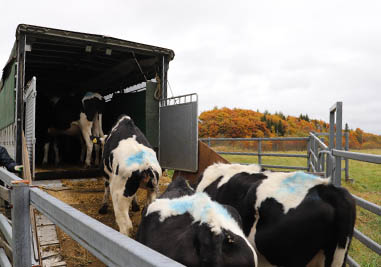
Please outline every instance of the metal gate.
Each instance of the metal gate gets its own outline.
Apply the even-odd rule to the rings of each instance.
[[[190,94],[181,96],[160,100],[159,107],[159,157],[160,165],[164,168],[195,172],[198,170],[198,125],[197,121],[198,107],[198,99],[197,94]]]
[[[25,107],[25,136],[29,159],[32,177],[34,177],[35,165],[35,123],[36,101],[36,79],[34,76],[28,83],[26,89],[24,97]]]

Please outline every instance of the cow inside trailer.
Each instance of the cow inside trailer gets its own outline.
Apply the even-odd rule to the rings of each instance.
[[[46,119],[52,114],[50,100],[94,92],[101,94],[106,100],[103,115],[103,131],[106,135],[120,114],[127,114],[133,119],[146,136],[159,155],[163,167],[193,171],[197,171],[197,99],[183,102],[175,100],[174,104],[167,99],[167,75],[169,63],[174,57],[174,52],[169,49],[127,41],[102,35],[75,32],[21,24],[17,28],[15,45],[10,58],[4,69],[0,86],[0,102],[5,103],[6,113],[0,114],[2,125],[0,125],[0,145],[5,145],[17,161],[21,162],[22,149],[21,142],[24,129],[31,163],[36,178],[51,178],[66,177],[72,176],[83,177],[97,175],[96,169],[83,169],[79,162],[80,154],[80,143],[78,137],[58,136],[57,141],[62,161],[57,168],[53,163],[54,152],[49,152],[49,164],[42,166],[44,142],[42,137],[47,128]],[[187,133],[180,138],[170,137],[178,132],[176,128]],[[30,102],[35,101],[35,105],[29,105],[27,95],[32,96]],[[167,146],[167,140],[171,140],[170,147],[163,149],[162,144]],[[9,121],[2,118],[6,114]],[[179,163],[175,161],[179,159],[185,159]],[[189,161],[192,166],[186,166]],[[185,149],[178,149],[181,145]]]

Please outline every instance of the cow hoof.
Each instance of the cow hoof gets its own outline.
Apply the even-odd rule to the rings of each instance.
[[[99,209],[98,213],[101,214],[107,214],[108,210],[108,207],[107,206],[103,206]]]

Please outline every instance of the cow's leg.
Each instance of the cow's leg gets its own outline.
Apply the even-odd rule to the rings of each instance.
[[[42,164],[45,165],[48,163],[48,158],[49,152],[50,142],[48,142],[44,144],[44,154]]]
[[[58,166],[60,162],[59,150],[58,147],[57,140],[54,140],[53,146],[55,154],[55,166]]]
[[[108,209],[108,202],[110,194],[110,189],[109,182],[107,181],[105,181],[105,190],[104,197],[103,199],[101,208],[99,209],[99,213],[102,214],[106,214]]]
[[[80,162],[83,163],[85,162],[86,150],[86,145],[83,139],[82,134],[80,134],[79,136],[78,134],[79,141],[80,139],[81,151],[80,158]]]
[[[97,114],[94,119],[93,127],[92,128],[92,132],[93,136],[99,137],[103,137],[104,136],[103,132],[101,128],[102,127],[101,124],[102,114]],[[100,162],[100,148],[102,145],[103,144],[98,144],[94,146],[95,148],[95,165],[98,166],[99,166]]]
[[[114,175],[110,183],[110,188],[113,204],[116,221],[119,227],[119,231],[123,234],[128,235],[132,229],[132,224],[131,220],[129,216],[129,208],[132,202],[133,196],[129,197],[125,197],[123,194],[125,185],[125,181],[123,184],[122,178]]]
[[[93,123],[92,121],[88,121],[85,114],[81,112],[80,117],[80,127],[82,135],[86,145],[86,151],[85,168],[89,168],[91,164],[91,157],[93,148],[93,144],[91,140],[90,141],[91,131]]]

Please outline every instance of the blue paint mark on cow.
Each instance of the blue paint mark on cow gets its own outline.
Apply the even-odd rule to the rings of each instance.
[[[144,151],[140,151],[130,156],[125,160],[126,166],[130,166],[134,164],[138,164],[139,165],[143,164],[144,161],[153,162],[157,162],[157,160],[155,156],[151,153]]]
[[[181,215],[187,212],[193,216],[195,212],[199,213],[199,218],[201,222],[208,222],[210,219],[210,211],[212,210],[216,213],[224,217],[225,219],[230,220],[232,219],[231,215],[228,212],[223,206],[215,202],[212,202],[209,198],[205,193],[199,192],[201,193],[197,193],[191,197],[184,199],[174,199],[170,200],[169,206],[171,210],[172,210],[177,214]],[[198,199],[204,199],[206,198],[209,200],[206,202],[197,202]],[[200,203],[204,205],[198,205],[195,203]]]
[[[280,191],[290,193],[295,193],[300,189],[305,187],[305,185],[314,180],[318,178],[318,176],[313,176],[315,175],[308,174],[301,172],[297,172],[293,175],[288,177],[282,181]]]
[[[187,212],[188,212],[193,209],[193,202],[189,199],[180,199],[178,200],[171,200],[170,204],[170,208],[178,214],[183,214]]]
[[[218,211],[216,212],[220,214],[227,219],[232,219],[232,218],[228,211],[223,206],[218,203],[213,203],[214,209]]]

